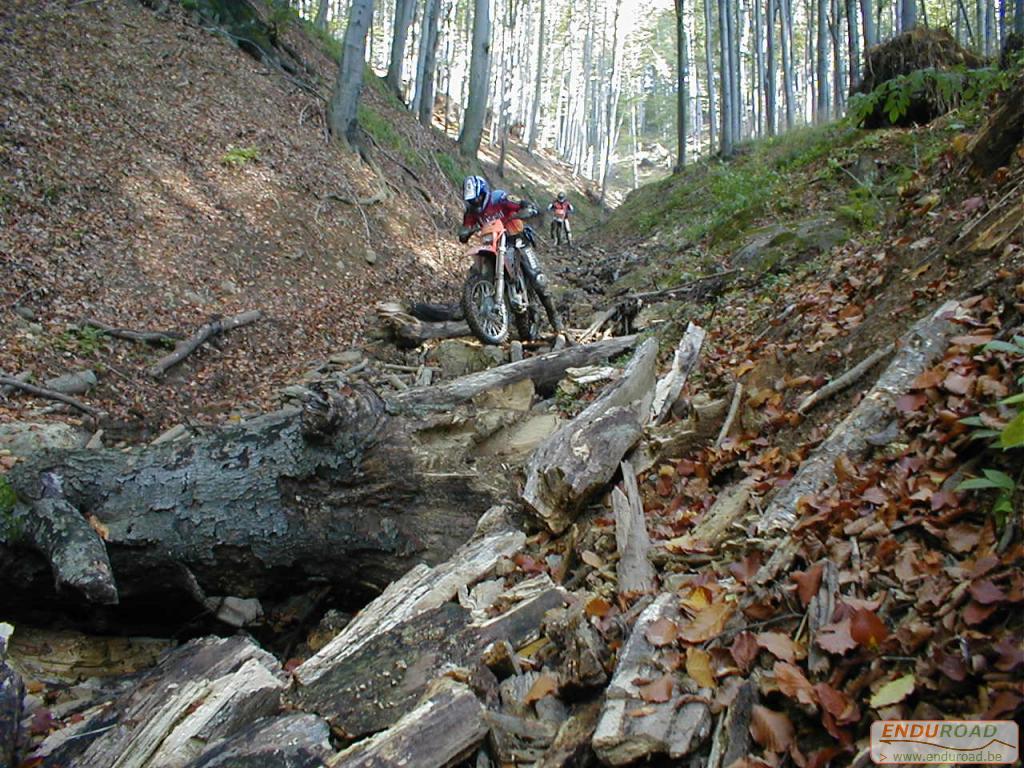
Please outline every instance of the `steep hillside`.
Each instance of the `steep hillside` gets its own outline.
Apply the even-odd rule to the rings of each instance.
[[[327,141],[322,97],[329,94],[336,67],[322,45],[294,24],[281,26],[284,41],[306,65],[305,83],[257,61],[175,4],[164,16],[128,0],[46,3],[16,0],[0,8],[0,247],[4,310],[0,318],[0,371],[43,381],[70,371],[92,369],[100,378],[88,401],[112,414],[107,435],[142,426],[149,431],[183,419],[209,422],[275,405],[275,392],[328,356],[359,341],[377,300],[454,299],[462,279],[461,250],[452,235],[462,211],[452,183],[472,168],[458,160],[452,139],[417,124],[370,74],[360,118],[367,133],[367,163]],[[130,329],[172,329],[188,334],[212,317],[254,309],[263,310],[262,321],[229,334],[217,352],[202,351],[157,384],[143,371],[166,351],[98,335],[75,325],[87,319]],[[542,189],[525,178],[510,179],[512,186]],[[523,156],[516,164],[528,172],[533,162]]]

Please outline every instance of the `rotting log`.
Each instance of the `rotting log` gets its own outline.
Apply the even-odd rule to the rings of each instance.
[[[389,302],[378,304],[376,310],[379,318],[394,334],[401,346],[417,347],[428,340],[465,337],[473,334],[466,321],[456,320],[426,321],[406,312],[400,304]]]
[[[653,756],[666,754],[675,761],[698,749],[711,731],[711,715],[709,705],[703,700],[711,691],[700,689],[687,677],[675,675],[668,700],[660,702],[644,702],[640,688],[644,682],[664,675],[658,657],[661,652],[646,637],[647,629],[656,621],[663,618],[680,623],[677,595],[663,592],[642,612],[621,652],[613,678],[605,694],[605,700],[592,743],[593,749],[605,765],[623,765]]]
[[[647,530],[642,501],[634,470],[629,462],[623,462],[621,466],[625,493],[617,487],[612,492],[612,505],[615,518],[615,530],[616,546],[619,557],[616,567],[617,579],[617,591],[620,598],[630,598],[654,591],[656,576],[649,559],[651,544]]]
[[[530,378],[538,392],[550,393],[563,377],[568,368],[585,366],[616,357],[632,348],[638,342],[636,335],[609,339],[590,344],[573,346],[493,368],[473,374],[436,386],[411,389],[392,398],[391,402],[396,407],[434,406],[441,407],[469,400],[481,392],[506,386]]]
[[[469,755],[483,739],[488,729],[484,718],[485,710],[473,691],[465,685],[442,677],[425,695],[418,705],[389,728],[340,752],[326,763],[331,768],[376,768],[380,766],[415,766],[419,768],[444,768]]]
[[[278,714],[288,677],[275,658],[246,637],[237,636],[230,638],[206,638],[193,641],[165,655],[156,667],[142,675],[133,686],[84,726],[81,732],[44,758],[43,766],[87,765],[91,768],[177,768],[202,755],[208,745],[234,735],[257,718]]]
[[[764,585],[790,566],[798,549],[797,539],[791,535],[799,516],[801,498],[814,494],[836,479],[835,461],[842,456],[859,454],[868,448],[867,437],[883,429],[895,416],[895,401],[907,391],[914,379],[941,357],[958,326],[954,320],[962,310],[958,301],[948,301],[919,321],[902,337],[895,356],[873,387],[854,409],[813,452],[802,464],[793,478],[772,500],[760,517],[757,528],[762,535],[782,534],[784,540],[755,576],[755,584]]]
[[[582,757],[590,752],[590,744],[601,711],[602,701],[598,700],[581,705],[560,728],[547,752],[536,762],[536,768],[567,768],[584,764]]]
[[[479,515],[507,493],[508,473],[474,470],[466,461],[473,447],[471,436],[449,440],[446,423],[433,414],[421,419],[387,415],[384,401],[373,390],[360,386],[319,393],[300,409],[279,411],[235,426],[205,432],[192,439],[132,450],[63,450],[40,453],[15,467],[6,477],[19,500],[0,525],[0,579],[13,603],[32,604],[46,588],[45,571],[26,548],[43,554],[58,585],[80,591],[90,602],[111,604],[122,598],[178,590],[205,606],[216,595],[250,597],[303,591],[324,581],[343,591],[355,587],[364,594],[378,592],[418,563],[440,563],[473,534]],[[473,431],[473,420],[459,429]]]
[[[302,713],[292,713],[275,717],[258,719],[232,737],[213,744],[196,760],[189,764],[187,768],[322,768],[333,752],[329,739],[329,729],[324,721],[313,715]]]
[[[1016,78],[1016,80],[1006,91],[999,106],[995,109],[968,145],[968,152],[976,169],[984,173],[991,173],[1001,166],[1008,165],[1013,152],[1024,139],[1024,73]]]
[[[651,424],[655,426],[662,424],[670,413],[683,388],[690,373],[697,363],[706,334],[703,328],[691,322],[688,326],[675,351],[671,368],[657,383],[651,409]]]
[[[636,352],[620,379],[571,421],[559,429],[536,449],[526,469],[526,482],[522,497],[534,514],[554,533],[560,533],[568,527],[583,504],[612,478],[626,452],[636,444],[649,417],[655,382],[655,370],[658,346],[656,340],[648,339]]]
[[[469,611],[455,603],[448,602],[406,620],[382,633],[376,633],[353,653],[340,656],[320,668],[317,675],[305,683],[301,681],[291,696],[293,705],[299,709],[315,712],[329,722],[334,732],[348,739],[357,739],[391,727],[415,708],[434,680],[449,671],[470,682],[493,676],[483,663],[495,646],[506,642],[516,648],[538,637],[545,612],[568,603],[568,592],[550,585],[493,619],[472,623]]]

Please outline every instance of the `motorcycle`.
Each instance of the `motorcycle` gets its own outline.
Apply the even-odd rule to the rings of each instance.
[[[561,246],[563,242],[570,247],[572,243],[571,230],[568,219],[568,215],[565,211],[561,213],[555,212],[552,221],[552,236],[555,241],[557,246]]]
[[[531,239],[532,234],[528,227],[523,234],[510,235],[502,221],[498,219],[487,223],[481,227],[476,235],[476,243],[464,254],[473,260],[464,288],[461,302],[465,319],[476,337],[485,344],[497,345],[507,340],[513,322],[521,341],[532,340],[538,338],[540,323],[540,302],[522,267],[517,246],[519,238]]]

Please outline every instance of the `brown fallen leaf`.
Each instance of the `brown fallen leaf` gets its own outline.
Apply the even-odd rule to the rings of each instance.
[[[786,634],[778,632],[765,632],[756,634],[756,640],[758,645],[768,651],[777,658],[791,663],[804,655],[803,649]]]
[[[839,655],[844,655],[858,645],[851,635],[850,617],[846,617],[839,622],[825,625],[814,639],[818,646],[827,652]]]
[[[1007,594],[990,580],[986,579],[985,580],[975,581],[971,583],[969,590],[974,600],[983,605],[988,605],[1003,602],[1007,600]]]
[[[783,661],[777,661],[774,665],[773,669],[779,690],[786,696],[803,704],[812,705],[817,704],[817,697],[813,686],[800,669],[796,666]]]
[[[678,635],[678,628],[676,623],[665,617],[661,617],[650,624],[645,631],[645,637],[652,646],[659,647],[675,642]]]
[[[860,711],[856,702],[844,692],[836,689],[827,683],[822,682],[815,685],[814,690],[821,707],[826,711],[842,726],[856,722],[860,719]]]
[[[704,650],[696,647],[689,647],[686,653],[686,672],[701,688],[716,688],[716,683],[712,668],[712,661],[711,654]]]
[[[817,563],[806,571],[795,571],[790,575],[791,580],[797,584],[797,592],[803,607],[806,608],[809,604],[811,600],[817,593],[820,587],[824,567],[822,563]]]
[[[785,753],[793,742],[795,733],[793,724],[785,713],[777,712],[760,705],[754,705],[749,730],[754,740],[766,750],[777,753]]]
[[[730,649],[730,653],[742,671],[747,672],[760,652],[760,648],[753,633],[747,631],[743,631],[736,636]]]
[[[718,602],[711,605],[695,614],[693,618],[680,632],[680,637],[685,641],[691,643],[703,643],[720,634],[733,610],[733,605],[725,602]]]
[[[646,702],[651,703],[663,703],[668,701],[671,697],[673,689],[673,678],[667,674],[645,685],[639,687],[638,691],[641,699]]]
[[[584,611],[588,616],[597,617],[603,617],[608,615],[612,611],[612,606],[610,602],[600,597],[594,597],[585,604]]]
[[[862,609],[855,610],[850,618],[850,634],[852,639],[862,646],[873,650],[878,648],[888,637],[889,633],[887,626],[872,610]]]

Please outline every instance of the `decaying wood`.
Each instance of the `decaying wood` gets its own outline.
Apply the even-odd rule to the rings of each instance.
[[[614,317],[618,310],[618,306],[614,306],[599,313],[588,327],[579,333],[576,339],[578,343],[586,343],[597,337],[600,333],[602,327]]]
[[[484,709],[474,693],[466,685],[442,677],[427,693],[419,704],[388,729],[350,747],[327,761],[329,768],[377,768],[381,766],[414,766],[425,768],[444,768],[469,755],[483,739],[488,730]]]
[[[636,352],[619,381],[608,388],[573,420],[559,429],[536,449],[527,467],[523,498],[535,515],[553,532],[560,533],[569,526],[582,505],[611,479],[625,453],[636,444],[649,417],[655,379],[657,341],[649,338]]]
[[[709,281],[730,279],[743,272],[742,267],[702,276],[670,288],[653,291],[627,294],[626,299],[639,299],[647,301],[676,298],[699,289]]]
[[[707,764],[708,768],[727,768],[739,759],[749,754],[751,744],[750,725],[753,707],[757,702],[757,688],[754,682],[747,680],[740,688],[732,702],[720,718],[716,727]]]
[[[86,319],[81,322],[81,326],[98,329],[108,336],[139,342],[153,344],[164,344],[177,342],[183,338],[183,334],[176,331],[140,331],[109,325],[93,319]]]
[[[683,388],[690,373],[698,361],[701,348],[706,336],[704,329],[690,322],[675,351],[671,368],[657,383],[651,409],[651,425],[660,425],[665,421]]]
[[[437,386],[412,389],[394,397],[393,402],[396,407],[433,406],[446,406],[470,400],[481,392],[502,387],[530,378],[538,392],[550,392],[564,376],[568,368],[585,366],[618,356],[632,348],[637,340],[636,335],[609,339],[590,344],[571,346],[556,352],[551,352],[465,376]]]
[[[93,768],[166,768],[182,766],[197,758],[214,742],[233,736],[255,719],[277,713],[288,678],[275,658],[246,637],[234,637],[226,639],[210,638],[193,641],[166,655],[156,667],[144,674],[131,689],[85,726],[81,735],[65,743],[45,759],[44,766],[87,765]]]
[[[761,516],[758,527],[762,534],[789,533],[798,520],[799,500],[814,493],[835,479],[835,462],[840,456],[860,453],[867,448],[866,438],[882,429],[893,416],[896,399],[906,392],[913,380],[941,356],[958,326],[952,320],[961,310],[961,304],[950,300],[916,323],[901,339],[898,352],[871,390],[820,446],[804,462],[788,485],[777,494]],[[755,577],[756,584],[765,584],[790,565],[797,552],[796,540],[788,535],[782,545],[776,548],[768,562],[763,565]]]
[[[957,244],[969,254],[981,254],[990,253],[1000,248],[1015,236],[1019,236],[1024,229],[1024,183],[1019,183],[989,209],[985,214],[965,227],[957,239]]]
[[[809,632],[808,655],[808,667],[811,672],[823,672],[828,670],[830,666],[830,660],[827,653],[820,650],[814,640],[817,636],[821,628],[831,623],[839,590],[838,573],[835,563],[830,560],[824,560],[822,578],[818,593],[812,597],[807,610]]]
[[[805,414],[819,403],[824,401],[855,383],[879,362],[892,354],[896,347],[892,344],[887,344],[867,357],[859,363],[806,397],[799,405],[797,411],[801,414]]]
[[[531,717],[523,717],[500,712],[486,712],[485,719],[490,730],[489,739],[492,753],[500,765],[515,765],[521,763],[532,763],[539,759],[551,744],[558,729],[550,724]]]
[[[637,472],[643,472],[658,464],[668,460],[680,458],[698,446],[711,440],[716,436],[727,413],[728,403],[725,399],[709,401],[699,395],[689,402],[690,413],[682,420],[645,428],[644,435],[640,445],[631,453],[631,460]]]
[[[1002,102],[990,116],[968,145],[968,152],[976,168],[983,173],[991,173],[1001,166],[1007,165],[1013,152],[1024,139],[1024,75],[1020,75],[1004,94]]]
[[[313,715],[302,713],[293,713],[279,716],[258,719],[232,737],[212,744],[195,762],[189,764],[188,768],[239,768],[246,766],[265,768],[323,768],[325,762],[334,752],[329,740],[329,729],[324,721]]]
[[[594,750],[605,765],[624,765],[651,756],[665,754],[677,760],[690,754],[702,744],[711,731],[711,716],[709,706],[698,698],[708,696],[710,691],[698,689],[689,678],[675,674],[670,698],[664,702],[644,702],[638,682],[652,680],[665,674],[658,662],[659,650],[646,639],[647,628],[661,617],[680,623],[677,595],[666,592],[658,596],[641,614],[623,648],[612,680],[605,694],[606,698],[592,742]]]
[[[591,624],[585,612],[585,600],[578,600],[575,604],[563,609],[552,610],[544,619],[544,633],[560,648],[561,656],[558,673],[560,687],[573,694],[605,685],[608,680],[607,666],[611,657],[611,652],[604,640]]]
[[[43,554],[58,582],[75,588],[95,603],[113,603],[117,597],[177,589],[184,600],[193,599],[205,606],[215,596],[258,597],[267,590],[305,589],[324,583],[379,591],[418,562],[442,562],[473,533],[480,513],[509,492],[507,473],[466,472],[473,442],[445,443],[438,424],[388,415],[383,402],[371,389],[360,387],[319,393],[300,410],[282,410],[235,426],[206,431],[193,438],[125,452],[111,449],[50,451],[18,465],[6,477],[19,499],[12,518],[0,527],[0,579],[10,600],[38,601],[46,573],[20,546]]]
[[[18,378],[0,375],[0,385],[23,391],[32,395],[64,403],[94,418],[99,418],[100,412],[96,409],[91,407],[72,397],[57,391],[31,384]]]
[[[477,623],[471,621],[469,611],[455,603],[446,603],[404,621],[385,632],[374,635],[356,651],[325,667],[307,684],[300,684],[293,695],[296,708],[315,712],[327,720],[335,732],[350,738],[357,738],[389,728],[414,709],[433,681],[447,670],[469,680],[492,674],[481,663],[496,644],[507,642],[516,648],[538,637],[544,613],[567,603],[567,593],[558,588],[550,587],[515,605],[498,617]]]
[[[461,588],[480,580],[493,570],[500,559],[514,555],[525,543],[525,534],[511,527],[502,508],[497,507],[484,514],[474,538],[460,548],[447,560],[431,568],[420,563],[399,579],[391,583],[384,592],[369,604],[329,643],[294,671],[295,678],[302,685],[309,685],[333,666],[356,652],[373,638],[418,615],[436,608],[453,599]]]
[[[389,302],[378,304],[376,310],[381,321],[392,330],[400,343],[405,346],[418,346],[428,340],[471,336],[472,332],[466,322],[454,320],[431,322],[421,320],[406,312],[400,304]]]
[[[616,487],[612,492],[612,505],[615,517],[615,536],[619,559],[616,565],[617,579],[617,591],[620,597],[629,598],[654,591],[656,575],[648,557],[651,544],[647,530],[643,507],[634,470],[629,462],[622,462],[621,467],[625,492]]]
[[[153,666],[163,654],[179,645],[174,639],[143,637],[128,637],[89,635],[68,630],[44,629],[20,625],[10,641],[9,654],[13,664],[27,676],[40,680],[51,680],[73,683],[86,678],[130,675]]]
[[[535,768],[574,768],[582,764],[583,756],[589,753],[591,739],[596,728],[603,701],[599,699],[580,706],[559,729],[549,749],[537,762]]]
[[[257,321],[262,318],[262,312],[258,310],[252,310],[231,317],[213,320],[201,326],[193,336],[177,343],[174,351],[162,358],[149,369],[149,374],[155,378],[163,376],[167,370],[181,362],[211,338]]]
[[[721,429],[715,442],[715,447],[720,447],[724,442],[728,435],[737,416],[743,393],[743,386],[741,382],[736,382],[729,410]]]
[[[712,547],[716,547],[723,542],[736,524],[743,519],[747,512],[750,499],[750,491],[745,485],[739,484],[722,492],[715,501],[707,512],[694,527],[692,534],[693,538]]]

